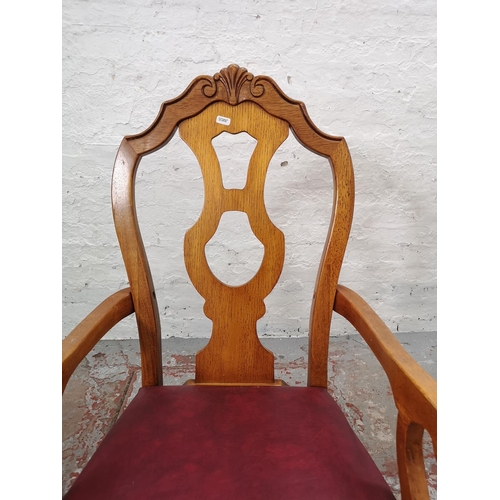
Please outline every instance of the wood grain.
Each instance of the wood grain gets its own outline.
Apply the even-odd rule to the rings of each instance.
[[[264,183],[269,163],[277,148],[288,136],[288,123],[271,116],[254,103],[248,102],[235,106],[220,102],[212,105],[195,117],[185,121],[179,127],[180,136],[192,150],[199,162],[203,174],[205,193],[203,210],[198,220],[185,236],[184,254],[187,271],[195,287],[205,300],[204,312],[213,323],[212,335],[208,345],[196,355],[196,374],[195,379],[197,383],[274,383],[274,355],[262,346],[257,335],[256,323],[265,313],[264,299],[273,289],[281,273],[285,256],[284,235],[270,220],[264,204]],[[212,272],[206,258],[205,247],[217,230],[221,217],[225,211],[244,211],[248,216],[252,231],[264,246],[264,254],[262,264],[253,278],[242,286],[230,286],[221,282]],[[218,135],[225,132],[236,134],[244,131],[258,141],[249,163],[246,185],[243,189],[224,189],[219,161],[211,141]],[[218,115],[230,120],[229,125],[217,123]]]
[[[422,437],[424,429],[428,432],[432,440],[435,455],[437,456],[437,383],[404,349],[389,329],[371,307],[357,293],[339,284],[333,309],[348,320],[357,330],[365,340],[381,364],[389,380],[398,412],[397,437],[397,453],[402,495],[403,500],[412,499],[428,499],[428,492],[423,459],[422,444]]]
[[[163,103],[155,121],[142,133],[124,138],[117,155],[113,175],[112,199],[115,224],[135,304],[141,347],[143,385],[161,384],[161,341],[159,317],[153,283],[137,220],[135,204],[135,178],[141,157],[151,153],[166,145],[181,123],[199,114],[214,103],[225,103],[238,112],[238,122],[250,124],[252,120],[243,117],[247,113],[256,113],[248,103],[255,103],[268,114],[286,123],[299,142],[308,149],[329,159],[333,171],[335,186],[333,197],[332,217],[317,277],[311,311],[308,380],[308,385],[326,387],[328,345],[332,312],[338,278],[351,226],[354,204],[354,178],[349,151],[343,138],[330,136],[320,131],[312,122],[303,103],[287,97],[272,79],[264,76],[255,77],[244,68],[232,64],[214,75],[197,77],[179,97]],[[255,380],[271,380],[270,362],[271,354],[266,354],[255,341],[244,340],[239,349],[247,347],[249,354],[248,361],[227,361],[232,376],[238,377],[236,369],[242,362],[247,366],[254,366],[258,373]],[[224,193],[221,198],[225,210],[232,209],[239,210],[244,197],[235,190],[222,191],[214,176],[211,197]],[[280,251],[279,236],[266,237],[268,247],[266,264],[279,261]],[[236,319],[227,317],[223,326],[218,318],[216,329],[237,331]],[[259,306],[256,298],[247,298],[251,303],[251,310],[264,313],[263,306]],[[232,298],[244,291],[233,291],[216,285],[222,294],[230,294]],[[260,226],[269,228],[264,232],[280,234],[264,221]],[[213,306],[208,303],[205,312],[213,316]],[[254,218],[250,223],[254,231],[260,231]],[[257,360],[256,356],[267,357],[266,363]],[[253,176],[251,182],[262,182],[258,176]],[[222,295],[221,304],[227,299],[228,295]],[[243,326],[248,329],[254,318]],[[211,159],[202,161],[215,161],[209,147]],[[195,249],[196,245],[189,243],[187,247]],[[237,300],[245,301],[243,295]],[[250,334],[242,338],[252,338]]]
[[[125,137],[120,147],[115,162],[112,180],[112,203],[115,226],[129,281],[134,304],[139,335],[141,358],[142,384],[146,386],[163,384],[161,353],[161,329],[158,309],[154,287],[149,265],[138,223],[135,202],[135,177],[140,158],[128,143]]]
[[[69,379],[77,366],[103,336],[114,326],[120,321],[134,312],[134,307],[130,288],[126,288],[115,293],[106,299],[89,314],[62,342],[62,386],[63,394]]]
[[[430,500],[423,456],[423,448],[422,443],[424,428],[408,419],[400,412],[397,420],[396,443],[397,459],[400,482],[400,487],[402,500]]]

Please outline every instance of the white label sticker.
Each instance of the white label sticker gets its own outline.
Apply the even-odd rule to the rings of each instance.
[[[216,119],[216,123],[228,126],[229,124],[230,126],[231,119],[226,117],[221,116],[217,116]]]

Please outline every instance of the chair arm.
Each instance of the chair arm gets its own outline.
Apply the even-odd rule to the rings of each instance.
[[[434,452],[437,456],[437,383],[404,349],[389,329],[371,307],[357,294],[348,288],[338,284],[333,310],[347,319],[358,331],[365,340],[381,364],[389,380],[398,412],[396,435],[397,458],[402,500],[429,500],[429,495],[424,463],[422,441],[424,429],[428,431],[433,443]]]
[[[63,393],[70,377],[78,365],[104,335],[114,326],[120,321],[134,312],[134,307],[130,288],[126,288],[115,293],[106,299],[99,305],[77,326],[73,330],[62,342],[62,365]]]
[[[436,452],[437,446],[437,383],[405,350],[393,334],[371,307],[355,292],[344,286],[338,285],[333,309],[348,320],[357,330],[367,343],[381,364],[388,377],[399,414],[406,422],[416,424],[427,430],[432,440]]]

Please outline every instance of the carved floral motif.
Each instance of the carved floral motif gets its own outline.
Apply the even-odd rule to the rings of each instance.
[[[261,77],[256,77],[245,68],[232,63],[228,67],[221,70],[212,77],[202,77],[207,82],[203,87],[203,92],[207,97],[211,97],[215,96],[220,85],[224,88],[227,96],[227,103],[234,105],[240,102],[240,93],[245,83],[250,81],[249,90],[254,97],[260,97],[264,92],[264,87],[256,84]]]
[[[254,78],[253,74],[249,73],[246,68],[240,67],[234,63],[214,75],[214,80],[222,83],[227,93],[229,103],[233,105],[237,103],[239,99],[239,94],[242,86],[246,81],[250,81]]]

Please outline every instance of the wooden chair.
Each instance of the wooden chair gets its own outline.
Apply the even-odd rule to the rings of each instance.
[[[124,138],[117,153],[112,177],[112,202],[115,225],[131,287],[112,294],[63,340],[63,391],[72,372],[106,332],[125,317],[135,312],[140,340],[143,387],[113,427],[67,494],[65,499],[340,499],[345,500],[394,498],[386,482],[327,390],[327,360],[332,310],[346,318],[364,338],[388,375],[398,412],[397,429],[397,457],[403,500],[428,498],[422,451],[423,430],[428,430],[436,452],[437,383],[407,353],[369,305],[353,291],[337,283],[350,230],[354,204],[354,177],[349,151],[344,138],[323,134],[311,121],[303,103],[287,97],[270,77],[255,76],[235,64],[212,76],[198,76],[180,96],[163,104],[155,121],[145,132]],[[309,330],[308,387],[290,387],[274,377],[274,356],[260,344],[255,324],[265,313],[264,299],[277,283],[284,261],[284,235],[268,218],[264,202],[264,179],[271,158],[290,130],[305,148],[330,160],[335,180],[332,219],[315,286]],[[135,177],[141,158],[165,146],[177,130],[199,160],[205,185],[205,203],[198,221],[187,231],[184,243],[185,262],[190,279],[205,301],[204,312],[214,323],[210,343],[197,354],[195,379],[180,387],[162,386],[160,321],[152,277],[138,225],[134,197]],[[204,250],[225,211],[246,211],[252,230],[265,248],[261,269],[243,286],[226,286],[211,273]],[[234,134],[245,131],[258,141],[251,157],[245,189],[225,189],[212,139],[224,131]]]

